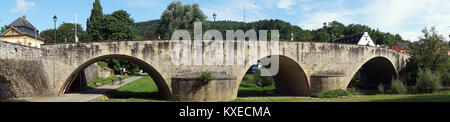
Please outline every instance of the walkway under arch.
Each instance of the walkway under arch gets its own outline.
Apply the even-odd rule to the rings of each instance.
[[[59,95],[61,95],[67,92],[74,81],[75,77],[76,78],[77,74],[81,73],[84,69],[93,64],[96,62],[107,59],[121,59],[129,61],[136,64],[140,66],[140,68],[144,70],[145,73],[146,71],[149,75],[154,81],[157,86],[158,90],[158,93],[163,97],[168,99],[171,95],[171,93],[166,81],[164,79],[159,72],[150,65],[144,61],[140,59],[136,58],[132,56],[123,55],[115,54],[110,54],[112,55],[107,55],[99,56],[95,58],[89,60],[83,63],[74,70],[72,72],[69,77],[68,77],[64,83],[63,87],[59,90]]]

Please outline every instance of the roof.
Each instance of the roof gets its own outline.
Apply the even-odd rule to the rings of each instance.
[[[18,18],[9,25],[8,27],[14,26],[15,27],[26,27],[30,29],[35,30],[36,28],[28,21],[27,21],[25,16],[21,17]]]
[[[10,30],[12,31],[13,30],[18,32],[19,34],[18,36],[28,36],[34,38],[41,39],[39,40],[44,40],[44,39],[40,37],[38,33],[37,32],[37,36],[35,38],[34,33],[26,33],[20,30],[15,27],[10,27],[12,28],[8,28],[5,32],[0,35],[0,37],[7,37],[16,36],[18,35],[5,35],[7,31],[8,32]]]
[[[405,50],[403,49],[408,49],[409,47],[407,44],[399,42],[396,42],[395,46],[396,44],[400,49]]]
[[[339,39],[334,41],[336,43],[343,43],[354,44],[358,44],[360,40],[364,34],[359,34],[357,35],[356,35],[344,38]]]
[[[12,27],[20,31],[21,33],[33,36],[35,36],[35,33],[37,37],[40,37],[39,32],[29,21],[27,21],[25,16],[17,18],[15,21],[14,21],[7,27],[8,29]]]

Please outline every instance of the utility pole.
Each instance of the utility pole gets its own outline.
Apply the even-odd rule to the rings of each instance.
[[[75,25],[74,23],[75,29],[75,42],[78,43],[77,30],[77,13],[75,13]]]
[[[244,23],[246,22],[246,8],[245,7],[246,7],[244,3]]]

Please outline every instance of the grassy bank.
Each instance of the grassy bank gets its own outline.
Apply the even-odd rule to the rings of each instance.
[[[431,94],[408,94],[396,95],[392,94],[370,95],[361,95],[349,96],[337,98],[323,98],[301,97],[241,97],[234,101],[235,102],[450,102],[450,91],[445,91],[443,92],[439,92]]]
[[[162,100],[158,94],[158,90],[156,85],[153,80],[148,76],[145,77],[137,80],[127,84],[114,91],[108,93],[108,95],[109,99],[105,100],[102,101],[104,102],[167,102],[164,100]]]
[[[260,87],[249,80],[251,80],[251,76],[246,80],[241,82],[238,95],[238,99],[230,102],[450,102],[450,91],[446,91],[438,92],[431,94],[404,94],[400,95],[392,94],[368,95],[358,95],[348,96],[336,98],[324,98],[302,97],[288,97],[274,96],[268,95],[268,93],[275,90],[275,86],[264,87]],[[160,98],[157,92],[157,88],[154,82],[151,78],[147,76],[125,85],[116,91],[110,92],[109,95],[110,99],[101,101],[104,102],[171,102]]]

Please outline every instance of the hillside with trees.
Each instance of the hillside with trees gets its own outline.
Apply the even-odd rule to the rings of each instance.
[[[211,29],[216,29],[220,31],[224,36],[227,30],[242,30],[247,31],[252,29],[259,30],[279,30],[280,34],[280,40],[290,40],[290,33],[292,32],[294,35],[294,41],[301,41],[324,42],[332,42],[343,37],[347,37],[360,34],[364,32],[368,32],[376,44],[391,46],[397,42],[409,43],[409,41],[405,40],[398,34],[392,34],[388,32],[382,32],[377,29],[371,28],[365,25],[355,24],[345,25],[341,23],[336,21],[325,23],[324,27],[312,30],[307,30],[300,27],[281,20],[259,20],[261,21],[250,22],[248,23],[232,21],[218,21],[214,22],[210,21],[205,21],[207,25],[211,25]],[[152,20],[145,22],[140,22],[136,23],[136,31],[138,36],[140,40],[151,40],[158,39],[158,31],[161,24],[161,20]],[[163,39],[171,39],[164,37],[163,35]]]

